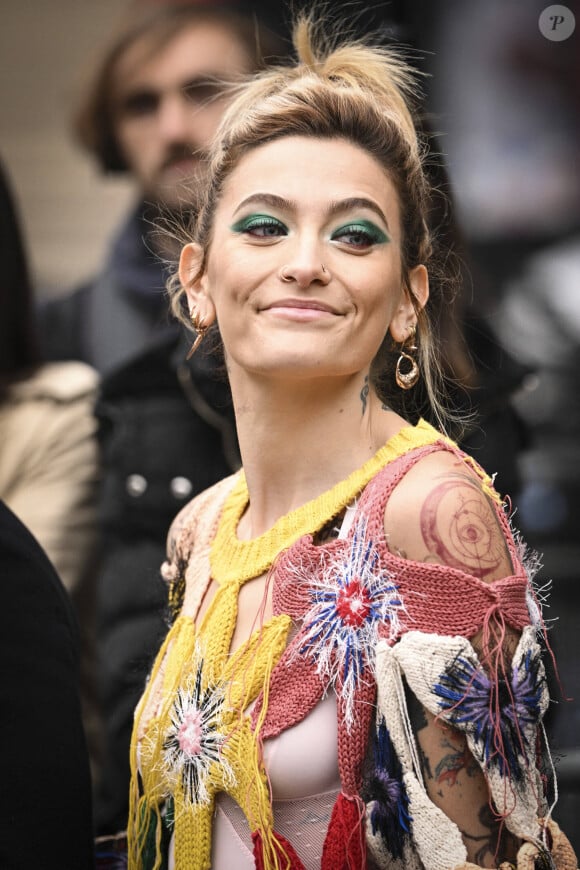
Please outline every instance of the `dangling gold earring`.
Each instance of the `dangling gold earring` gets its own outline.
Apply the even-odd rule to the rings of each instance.
[[[193,308],[190,314],[190,319],[193,327],[197,334],[185,360],[189,360],[195,352],[200,344],[203,340],[209,328],[209,326],[205,324],[204,320]]]
[[[415,386],[420,376],[420,369],[416,359],[410,354],[417,350],[414,339],[417,327],[413,326],[410,329],[410,334],[406,340],[402,345],[399,357],[397,361],[395,375],[397,385],[404,390],[408,390]],[[402,371],[403,364],[410,366],[408,371]],[[404,349],[407,347],[408,352]]]

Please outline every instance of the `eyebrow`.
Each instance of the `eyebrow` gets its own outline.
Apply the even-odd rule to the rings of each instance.
[[[388,229],[389,224],[385,215],[381,208],[372,200],[362,197],[352,197],[331,202],[326,211],[328,217],[332,217],[343,212],[362,208],[367,209],[375,213],[384,223]],[[249,196],[241,202],[233,214],[254,203],[264,204],[271,207],[296,213],[297,209],[296,203],[283,197],[269,193],[258,193]]]

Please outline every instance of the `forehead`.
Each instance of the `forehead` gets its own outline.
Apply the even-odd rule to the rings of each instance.
[[[288,136],[253,148],[243,156],[225,182],[218,211],[222,208],[235,209],[246,197],[261,193],[272,193],[310,210],[326,209],[329,201],[365,197],[375,202],[388,218],[392,230],[399,225],[399,200],[394,184],[379,162],[364,149],[344,138],[322,139],[312,137]]]
[[[158,34],[146,34],[131,44],[119,58],[114,68],[112,77],[114,94],[120,96],[141,87],[156,89],[182,84],[191,79],[205,75],[227,78],[248,70],[250,63],[248,52],[242,40],[223,23],[203,19],[184,26],[164,39]]]

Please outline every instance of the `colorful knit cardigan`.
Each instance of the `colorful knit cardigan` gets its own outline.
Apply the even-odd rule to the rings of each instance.
[[[243,471],[197,497],[176,521],[164,575],[181,609],[160,651],[138,710],[132,745],[130,868],[164,868],[169,839],[173,835],[176,870],[200,870],[211,867],[212,817],[216,793],[227,792],[243,809],[252,835],[256,868],[303,868],[292,844],[276,832],[266,770],[262,762],[262,743],[302,720],[330,689],[336,692],[338,706],[338,759],[341,787],[329,824],[322,857],[322,870],[366,867],[367,847],[380,867],[446,869],[464,864],[467,856],[458,830],[427,798],[406,713],[403,686],[405,680],[426,707],[466,732],[470,748],[488,779],[494,801],[512,832],[542,847],[543,826],[537,819],[548,814],[544,781],[536,770],[536,739],[547,700],[544,673],[529,613],[540,624],[539,612],[522,553],[488,477],[451,442],[422,421],[391,438],[372,459],[331,490],[283,518],[266,534],[249,542],[236,539],[236,527],[249,501]],[[514,575],[489,584],[452,567],[404,560],[387,550],[383,515],[390,493],[411,466],[429,451],[451,450],[472,466],[494,503],[514,567]],[[244,582],[270,571],[273,584],[273,617],[230,657],[229,650],[236,621],[238,592]],[[509,675],[502,673],[494,643],[508,625],[523,633]],[[315,545],[313,535],[343,513],[355,501],[354,520],[345,536]],[[363,760],[374,753],[375,779],[397,782],[397,788],[371,795],[363,783]],[[482,629],[489,655],[484,671],[468,639]],[[194,620],[211,577],[219,587],[198,628]]]

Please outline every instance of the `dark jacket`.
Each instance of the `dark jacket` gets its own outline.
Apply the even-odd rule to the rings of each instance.
[[[239,462],[226,384],[213,381],[210,368],[206,377],[198,360],[196,369],[183,363],[185,348],[175,337],[152,348],[122,370],[104,380],[97,410],[100,424],[102,455],[101,519],[103,543],[97,588],[97,641],[99,657],[99,677],[104,714],[106,747],[102,780],[96,802],[96,820],[99,832],[111,832],[125,826],[129,777],[129,746],[134,707],[140,696],[149,667],[166,633],[167,590],[160,577],[160,566],[164,560],[166,536],[174,516],[191,497],[228,474]]]
[[[82,725],[79,692],[79,642],[78,627],[69,598],[52,565],[36,540],[4,503],[0,501],[0,580],[3,590],[0,611],[0,677],[2,704],[0,724],[0,867],[4,870],[86,870],[93,867],[90,772],[88,754]]]
[[[132,216],[115,243],[109,262],[97,279],[68,297],[46,304],[40,313],[46,357],[83,359],[98,368],[102,376],[97,408],[101,454],[100,526],[101,544],[97,570],[97,673],[104,724],[104,760],[95,799],[95,818],[97,834],[111,834],[126,827],[129,781],[129,749],[134,707],[142,692],[150,664],[166,632],[167,591],[160,577],[168,529],[177,512],[191,497],[239,467],[239,460],[229,388],[216,360],[201,347],[189,363],[185,362],[189,338],[169,318],[163,288],[165,274],[142,240],[148,226],[140,211]]]

